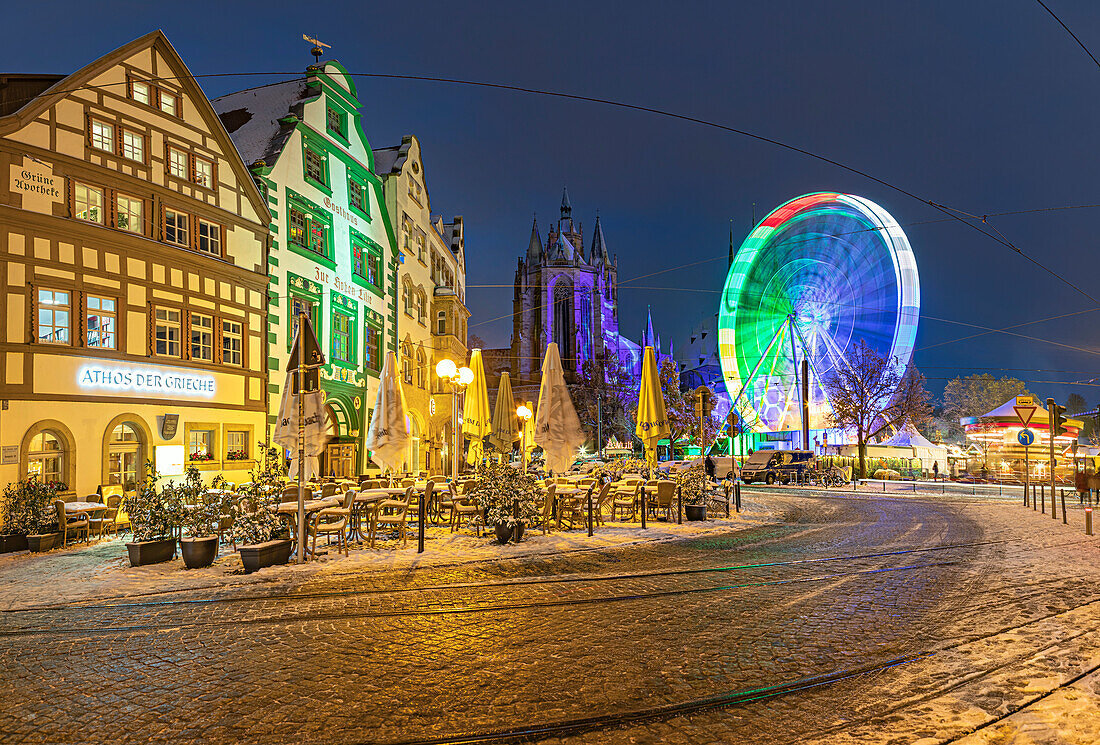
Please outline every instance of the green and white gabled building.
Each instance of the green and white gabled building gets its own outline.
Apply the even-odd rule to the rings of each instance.
[[[269,419],[272,429],[282,395],[287,360],[297,327],[299,309],[310,313],[328,363],[321,371],[321,390],[338,430],[321,463],[323,474],[354,475],[365,471],[369,462],[362,447],[385,353],[396,347],[397,246],[370,147],[362,129],[356,88],[351,75],[336,61],[308,66],[305,79],[245,90],[215,99],[212,103],[265,196],[271,211],[272,244],[268,261],[270,309],[268,319]]]

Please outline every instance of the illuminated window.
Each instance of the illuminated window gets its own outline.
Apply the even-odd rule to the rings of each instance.
[[[292,343],[297,338],[299,327],[299,320],[301,312],[307,314],[313,324],[315,332],[318,336],[320,335],[317,326],[319,308],[319,304],[304,298],[292,296],[290,310],[291,314],[290,327],[291,332],[288,344]]]
[[[137,233],[144,233],[143,210],[143,200],[127,196],[119,193],[116,198],[117,205],[116,226],[120,229]]]
[[[437,335],[446,335],[446,312],[441,310],[437,314]]]
[[[335,312],[332,319],[332,354],[336,361],[350,364],[354,359],[352,346],[351,325],[352,321],[351,317],[343,313]]]
[[[187,152],[178,148],[170,147],[168,151],[169,171],[172,176],[183,179],[188,179],[188,167],[189,157]]]
[[[350,206],[362,212],[364,211],[364,199],[363,188],[357,181],[349,181],[348,185],[349,201]]]
[[[404,313],[412,318],[413,313],[412,296],[413,295],[411,285],[407,279],[403,282],[402,291],[402,305]]]
[[[221,229],[220,225],[200,219],[198,221],[198,233],[199,249],[204,252],[218,257],[222,257],[221,236]]]
[[[427,368],[425,356],[422,350],[418,349],[416,361],[416,385],[420,388],[425,388],[427,375],[426,376]]]
[[[421,231],[417,231],[417,255],[418,259],[422,264],[426,264],[425,234]]]
[[[105,151],[115,153],[115,148],[114,125],[96,120],[92,120],[91,125],[91,144],[94,148]]]
[[[324,165],[324,161],[320,153],[308,146],[305,150],[305,168],[306,176],[316,182],[323,185],[327,185]]]
[[[78,219],[100,224],[104,223],[104,191],[98,188],[79,183],[75,183],[73,193],[74,200],[73,209],[73,215]]]
[[[412,352],[411,347],[407,344],[403,344],[401,348],[402,354],[402,378],[405,383],[411,384],[413,379],[412,374]]]
[[[328,131],[338,135],[342,138],[346,139],[345,119],[344,114],[334,107],[328,107],[326,121]]]
[[[196,461],[213,460],[214,456],[214,445],[215,439],[213,430],[190,429],[188,435],[188,456],[190,461]]]
[[[150,87],[146,82],[132,81],[131,84],[131,98],[134,100],[144,104],[150,104]]]
[[[162,111],[173,116],[178,116],[178,101],[176,96],[160,89],[159,96],[160,107]]]
[[[62,482],[62,478],[65,454],[61,439],[49,430],[38,434],[33,437],[28,448],[27,457],[27,476],[36,475],[40,481],[47,483]]]
[[[213,164],[210,160],[197,156],[194,159],[194,164],[195,172],[194,181],[201,186],[212,189],[214,185],[213,174]]]
[[[38,289],[38,328],[37,337],[39,342],[70,345],[71,311],[71,294],[67,291],[44,289]]]
[[[178,212],[170,209],[165,209],[164,231],[165,241],[171,243],[183,246],[189,246],[189,216],[185,213]]]
[[[222,320],[222,363],[230,365],[239,366],[243,365],[243,325],[239,322],[228,320]]]
[[[182,332],[181,321],[181,311],[167,308],[156,308],[155,313],[155,354],[159,356],[180,357]]]
[[[86,299],[86,346],[92,348],[115,349],[117,344],[117,318],[116,299],[92,295],[88,295]]]
[[[226,439],[227,458],[231,460],[246,460],[249,456],[249,433],[246,431],[237,431],[231,430],[227,432]]]
[[[112,485],[121,484],[127,489],[135,488],[143,461],[142,444],[141,439],[135,427],[127,423],[118,424],[113,430],[108,446],[108,484]]]
[[[195,313],[191,313],[190,320],[190,328],[191,344],[190,348],[192,360],[213,362],[213,318],[207,315]]]
[[[364,330],[365,366],[370,370],[377,372],[381,371],[382,361],[382,354],[381,349],[382,337],[382,333],[378,330],[368,325]]]
[[[128,159],[140,162],[144,162],[144,139],[143,135],[127,130],[122,130],[122,155]]]

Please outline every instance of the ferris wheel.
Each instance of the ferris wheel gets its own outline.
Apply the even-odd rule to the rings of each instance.
[[[826,428],[830,409],[822,380],[836,369],[846,366],[852,349],[861,341],[900,367],[908,366],[914,346],[920,306],[917,267],[908,239],[892,216],[873,202],[853,195],[824,192],[801,196],[778,207],[760,222],[742,244],[728,273],[719,311],[719,353],[727,391],[745,426],[760,432],[796,430],[802,426],[800,386],[798,382],[803,358],[809,363],[809,428]]]

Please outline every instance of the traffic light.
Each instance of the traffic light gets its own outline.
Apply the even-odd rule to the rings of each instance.
[[[1066,407],[1056,404],[1053,399],[1047,399],[1050,422],[1050,429],[1051,437],[1054,438],[1068,434],[1068,430],[1066,426]]]

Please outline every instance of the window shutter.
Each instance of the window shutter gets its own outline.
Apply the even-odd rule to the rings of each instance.
[[[91,112],[86,112],[86,145],[89,149],[91,147],[92,139],[92,117]]]
[[[191,322],[192,316],[190,312],[181,309],[181,355],[184,360],[191,360],[191,337],[192,329]]]
[[[165,226],[166,216],[164,203],[162,202],[159,208],[159,222],[158,229],[154,231],[154,238],[162,242],[165,242]]]
[[[153,357],[155,350],[155,341],[156,323],[155,306],[151,301],[146,304],[147,321],[146,325],[147,329],[147,357]]]
[[[219,225],[220,237],[220,244],[221,256],[224,260],[228,257],[227,244],[226,245],[227,233],[227,228],[223,225]]]
[[[67,184],[68,210],[67,215],[71,218],[75,217],[75,182],[73,178],[67,178]]]
[[[71,340],[74,347],[85,347],[87,342],[86,329],[87,316],[86,299],[86,292],[74,290],[72,296],[70,310],[70,319],[74,328],[74,338]]]
[[[224,328],[222,322],[222,318],[218,315],[213,316],[212,343],[214,347],[213,352],[213,361],[217,364],[223,364],[224,360]]]
[[[106,227],[117,227],[118,192],[112,189],[104,188],[104,199],[106,203],[104,206],[104,213]]]
[[[30,315],[31,323],[27,324],[28,343],[34,343],[37,341],[38,311],[38,286],[33,284],[28,284],[28,289],[30,293]]]
[[[218,160],[216,157],[212,159],[211,174],[211,189],[217,192],[218,182]]]

